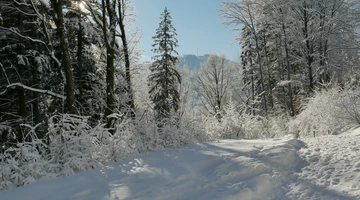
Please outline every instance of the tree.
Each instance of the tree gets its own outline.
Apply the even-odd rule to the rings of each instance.
[[[99,28],[104,46],[98,49],[105,49],[107,52],[102,52],[101,57],[105,58],[106,68],[106,85],[107,89],[106,93],[107,99],[107,103],[106,116],[116,112],[121,112],[134,119],[135,117],[135,111],[134,92],[132,88],[131,76],[139,56],[139,50],[136,48],[139,41],[137,29],[134,25],[135,20],[134,15],[132,1],[128,0],[104,0],[98,1],[86,0],[84,3],[91,14],[92,22]],[[108,127],[111,127],[115,120],[111,119],[108,119]]]
[[[121,0],[118,4],[118,13],[119,17],[118,18],[118,22],[120,30],[120,37],[123,45],[123,49],[125,64],[125,78],[127,85],[126,89],[129,97],[129,99],[126,103],[130,110],[130,115],[134,120],[135,116],[135,107],[131,81],[130,62],[130,55],[128,42],[126,33],[125,28],[126,4],[125,6],[125,0]]]
[[[74,113],[76,112],[75,103],[75,86],[73,77],[72,66],[72,61],[70,55],[69,48],[69,44],[65,27],[63,8],[64,3],[63,0],[51,0],[51,6],[53,10],[53,19],[55,23],[57,28],[57,32],[60,39],[60,44],[62,55],[62,63],[64,70],[66,82],[66,100],[67,108],[69,113]]]
[[[255,60],[254,55],[255,50],[254,47],[252,35],[247,26],[244,26],[242,30],[240,42],[242,43],[242,52],[240,56],[241,59],[243,79],[244,86],[244,92],[246,96],[245,105],[250,108],[250,110],[255,116],[255,105],[256,107],[255,97],[256,93],[255,88],[255,82],[257,82],[255,79],[255,73],[256,69],[255,69],[253,60]]]
[[[264,59],[263,61],[261,42],[261,36],[258,32],[258,25],[260,21],[257,14],[257,10],[259,10],[259,4],[250,0],[246,0],[237,3],[233,2],[222,2],[223,7],[219,10],[221,18],[228,20],[223,24],[228,25],[232,25],[236,26],[240,24],[247,27],[247,31],[250,33],[252,38],[256,56],[254,61],[258,67],[260,86],[261,95],[265,113],[268,114],[268,107],[266,97],[267,93],[265,88]],[[238,30],[237,27],[233,29]]]
[[[230,94],[231,78],[231,69],[229,61],[227,61],[225,56],[220,56],[212,54],[201,67],[197,76],[195,79],[195,84],[194,88],[197,93],[200,100],[201,105],[207,112],[213,116],[216,116],[219,121],[221,120],[223,113],[225,104],[227,103]]]
[[[44,108],[49,106],[53,100],[49,94],[51,89],[47,82],[53,74],[50,75],[50,68],[51,52],[49,48],[50,44],[47,40],[49,34],[46,27],[49,20],[44,20],[47,13],[43,11],[47,10],[39,1],[33,0],[24,0],[18,1],[0,0],[0,6],[1,19],[0,26],[0,62],[0,66],[1,72],[0,77],[0,121],[12,127],[12,131],[16,134],[16,141],[22,141],[23,139],[21,124],[37,124],[41,122],[46,111]],[[63,95],[55,95],[62,99]],[[52,60],[57,60],[54,55]]]
[[[115,96],[115,68],[116,42],[116,27],[117,25],[116,4],[117,1],[105,0],[101,0],[101,2],[97,1],[86,1],[87,7],[91,13],[94,21],[102,31],[103,40],[105,44],[106,54],[105,52],[106,62],[106,106],[105,115],[108,116],[117,111]],[[107,125],[108,128],[113,128],[115,120],[112,118],[108,118]]]
[[[154,108],[157,114],[157,119],[160,123],[164,120],[169,119],[170,113],[178,111],[179,107],[180,98],[179,91],[179,86],[181,83],[181,77],[179,73],[175,67],[178,61],[177,52],[175,49],[178,45],[176,30],[173,26],[170,14],[166,7],[160,18],[161,20],[159,26],[156,30],[156,34],[153,38],[154,42],[152,51],[156,54],[153,58],[155,60],[150,68],[151,72],[148,79],[150,87],[150,98],[154,104]]]
[[[244,67],[244,84],[251,85],[253,102],[258,100],[254,96],[261,96],[262,110],[266,112],[272,108],[278,107],[282,108],[287,107],[289,115],[294,116],[298,111],[300,99],[295,99],[302,95],[306,96],[312,93],[315,88],[321,88],[333,80],[339,82],[344,82],[344,74],[358,67],[359,61],[358,55],[359,51],[358,29],[359,1],[353,0],[346,1],[342,0],[334,0],[330,1],[320,0],[242,0],[238,2],[223,2],[220,11],[220,17],[226,20],[225,25],[232,25],[235,31],[244,30],[238,38],[243,47],[242,60]]]
[[[64,14],[66,31],[69,39],[70,54],[72,61],[75,83],[75,95],[77,102],[77,112],[82,115],[91,116],[91,121],[95,122],[99,120],[102,112],[106,106],[103,100],[106,95],[104,90],[105,86],[105,71],[106,59],[102,59],[96,54],[104,49],[103,46],[104,42],[102,36],[102,32],[94,22],[89,19],[91,14],[83,2],[79,0],[67,2],[68,11]]]

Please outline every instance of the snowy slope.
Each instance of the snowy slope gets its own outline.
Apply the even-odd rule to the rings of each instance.
[[[253,200],[308,199],[359,199],[359,158],[359,154],[354,137],[359,138],[360,131],[350,133],[303,140],[309,145],[307,149],[302,141],[289,138],[265,140],[227,140],[199,144],[177,150],[166,150],[111,164],[100,169],[95,169],[72,176],[38,181],[30,185],[18,188],[0,192],[0,200],[45,199],[82,199],[86,200],[111,199],[235,199]]]

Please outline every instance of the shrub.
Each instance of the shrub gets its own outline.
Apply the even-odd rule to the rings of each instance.
[[[102,123],[92,128],[89,124],[88,117],[67,114],[55,115],[50,118],[48,124],[48,131],[45,138],[39,139],[37,136],[36,129],[39,125],[34,127],[27,125],[21,125],[27,129],[27,133],[23,136],[24,142],[19,143],[15,146],[8,148],[0,156],[0,190],[21,186],[32,182],[43,177],[54,177],[71,175],[78,172],[91,169],[102,165],[111,161],[117,161],[128,158],[137,154],[165,148],[174,148],[210,139],[202,134],[204,133],[199,129],[198,122],[187,118],[181,119],[179,124],[169,124],[160,129],[156,124],[154,119],[139,120],[121,119],[121,115],[114,115],[119,123],[115,124],[116,130],[112,135]]]
[[[343,131],[351,127],[360,123],[360,90],[344,89],[338,87],[334,87],[326,90],[316,91],[313,97],[310,98],[304,110],[293,120],[289,123],[289,129],[295,136],[308,136],[330,134],[334,134],[340,131]]]

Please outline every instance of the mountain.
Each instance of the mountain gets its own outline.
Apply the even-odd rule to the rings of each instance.
[[[187,54],[189,55],[184,55],[179,57],[179,61],[180,61],[179,67],[181,68],[185,66],[187,66],[192,70],[198,70],[201,66],[208,58],[210,55],[211,54],[207,54],[200,56],[193,55],[191,54]],[[148,67],[150,67],[152,63],[153,62],[145,62],[144,61],[143,66]],[[229,62],[234,63],[234,61],[230,60],[228,60]]]
[[[180,67],[184,67],[185,65],[190,67],[190,69],[194,70],[199,69],[201,65],[205,62],[210,55],[211,54],[206,54],[202,56],[198,56],[189,54],[190,55],[185,55],[181,57],[180,58]]]

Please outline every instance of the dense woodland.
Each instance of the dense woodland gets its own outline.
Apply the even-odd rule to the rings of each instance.
[[[359,30],[360,20],[360,3],[356,0],[243,0],[237,2],[223,2],[216,13],[224,21],[224,27],[237,33],[235,40],[239,45],[239,60],[231,61],[222,55],[211,55],[199,70],[194,71],[187,67],[179,67],[179,56],[176,49],[183,42],[177,40],[176,30],[171,21],[171,13],[165,8],[163,13],[159,13],[159,28],[154,31],[153,59],[150,67],[138,61],[142,53],[138,46],[140,40],[139,27],[135,26],[135,8],[130,0],[0,0],[0,184],[0,190],[23,185],[45,176],[68,175],[99,166],[110,161],[116,161],[137,154],[164,148],[173,148],[201,141],[225,138],[251,138],[272,137],[293,134],[298,137],[335,133],[360,123],[360,50]]]

